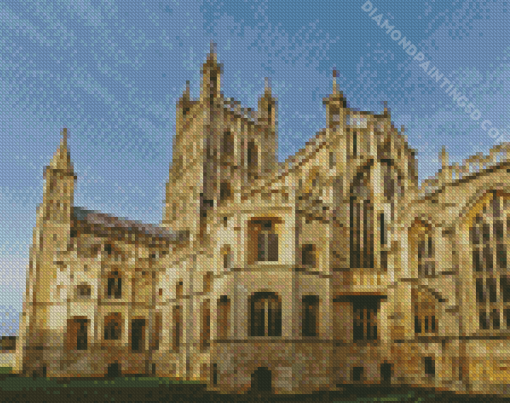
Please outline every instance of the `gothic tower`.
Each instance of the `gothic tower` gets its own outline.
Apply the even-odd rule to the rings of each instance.
[[[189,82],[186,89],[177,104],[176,113],[177,131],[173,147],[173,159],[166,191],[165,211],[162,224],[176,230],[189,230],[192,240],[199,240],[206,230],[207,211],[214,206],[216,187],[216,178],[215,161],[218,157],[214,126],[220,124],[215,116],[220,107],[220,83],[222,67],[217,61],[216,51],[212,43],[211,50],[202,68],[202,77],[200,97],[197,101],[190,98]]]
[[[263,152],[261,157],[262,171],[267,174],[277,169],[278,163],[277,153],[278,149],[277,124],[277,101],[272,95],[269,79],[266,77],[265,84],[265,88],[264,93],[259,100],[258,105],[258,121],[261,126],[261,140]]]
[[[40,371],[44,366],[41,346],[50,346],[53,342],[48,339],[46,330],[48,326],[49,315],[52,309],[52,283],[56,277],[57,269],[54,260],[56,252],[67,249],[71,230],[71,216],[74,194],[74,185],[76,178],[67,145],[67,129],[63,128],[61,144],[43,173],[45,181],[43,195],[43,202],[38,206],[36,225],[33,236],[27,279],[27,287],[20,329],[20,345],[24,347],[19,352],[16,364],[18,371]],[[21,359],[23,359],[23,370],[21,367]]]

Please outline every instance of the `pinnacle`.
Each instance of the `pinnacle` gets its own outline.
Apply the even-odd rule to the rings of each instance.
[[[51,169],[55,169],[69,171],[73,171],[73,167],[71,161],[69,152],[67,146],[67,128],[63,128],[62,133],[62,139],[59,147],[53,157],[51,161],[49,166]]]

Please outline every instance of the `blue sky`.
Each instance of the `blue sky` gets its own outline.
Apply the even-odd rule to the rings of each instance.
[[[160,223],[175,129],[175,104],[190,79],[192,96],[198,97],[201,68],[212,40],[217,44],[218,59],[223,63],[222,89],[225,96],[240,100],[245,107],[256,108],[267,75],[279,102],[279,161],[299,150],[309,138],[326,125],[322,98],[331,92],[333,66],[339,70],[339,84],[352,108],[380,112],[387,100],[395,126],[405,125],[410,146],[418,150],[420,179],[433,175],[439,167],[437,155],[444,143],[453,163],[477,152],[485,152],[501,140],[480,127],[481,120],[487,120],[503,135],[510,132],[509,102],[510,86],[509,6],[507,1],[454,1],[400,2],[280,1],[136,1],[80,0],[64,1],[0,0],[0,334],[15,334],[25,286],[28,256],[37,205],[42,201],[43,171],[59,144],[61,128],[68,127],[70,152],[78,179],[75,195],[75,205],[149,223]],[[379,14],[417,48],[481,113],[477,122],[436,81],[427,75],[420,61],[409,55],[374,18]]]

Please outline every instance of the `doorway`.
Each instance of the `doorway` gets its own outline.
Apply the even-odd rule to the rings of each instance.
[[[382,363],[380,366],[381,380],[381,384],[386,385],[391,385],[392,371],[392,364],[390,363]]]
[[[354,383],[358,383],[362,381],[363,380],[363,376],[364,368],[362,367],[353,367],[352,370],[352,380]]]
[[[272,375],[270,370],[266,367],[259,367],[252,375],[252,379],[251,388],[252,392],[259,393],[272,393]]]
[[[117,362],[116,362],[109,365],[108,364],[107,373],[107,377],[109,378],[113,378],[120,377],[121,375],[121,368],[119,363]]]
[[[131,350],[134,352],[141,352],[144,350],[145,338],[145,319],[133,319],[132,322],[131,346]]]

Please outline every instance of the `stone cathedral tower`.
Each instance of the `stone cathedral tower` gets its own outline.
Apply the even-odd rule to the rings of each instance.
[[[176,106],[176,132],[161,225],[150,225],[73,206],[75,176],[64,130],[61,144],[45,171],[44,198],[37,211],[15,367],[17,373],[55,377],[143,374],[202,381],[211,390],[236,394],[255,389],[284,393],[308,393],[349,384],[390,384],[419,385],[463,392],[507,393],[510,319],[510,278],[507,252],[510,248],[510,144],[496,145],[487,156],[477,155],[450,166],[447,151],[440,153],[442,168],[435,176],[418,185],[416,150],[410,148],[403,130],[394,127],[387,106],[381,114],[351,109],[337,85],[334,71],[332,93],[325,99],[326,125],[301,150],[280,163],[277,159],[277,101],[267,79],[255,112],[221,93],[222,70],[213,47],[203,66],[199,99],[191,99],[189,81]]]

